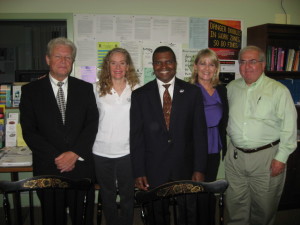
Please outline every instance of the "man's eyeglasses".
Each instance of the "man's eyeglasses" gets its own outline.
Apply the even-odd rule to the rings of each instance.
[[[260,62],[262,62],[262,60],[257,60],[254,59],[250,60],[240,60],[239,63],[241,65],[246,65],[248,63],[250,65],[255,65]]]

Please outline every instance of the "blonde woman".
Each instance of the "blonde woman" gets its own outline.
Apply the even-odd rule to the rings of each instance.
[[[207,48],[199,51],[195,59],[191,82],[199,87],[201,90],[203,97],[204,108],[207,126],[208,148],[208,154],[206,166],[205,179],[206,182],[216,181],[220,160],[220,152],[222,151],[223,160],[227,150],[226,137],[226,128],[228,120],[228,101],[226,88],[220,84],[219,80],[220,62],[215,52]],[[209,201],[208,200],[207,196],[203,196],[199,203],[202,207],[202,211],[208,211],[207,207],[202,205]],[[215,221],[207,216],[201,218],[203,224],[215,224]],[[212,205],[211,212],[215,212],[215,200],[213,200],[210,205]]]
[[[99,127],[97,136],[93,148],[93,150],[97,180],[100,186],[100,192],[102,200],[104,214],[107,225],[132,225],[133,221],[134,195],[134,182],[132,174],[129,145],[129,114],[131,102],[131,92],[139,86],[139,79],[136,72],[131,58],[129,54],[125,49],[119,48],[115,48],[108,52],[104,59],[101,71],[99,75],[99,81],[94,86],[94,91],[96,98],[97,106],[100,114],[99,121]],[[118,189],[120,197],[120,212],[118,212],[116,201],[116,194]]]
[[[201,90],[203,95],[204,107],[206,116],[208,141],[208,159],[205,177],[205,181],[212,181],[216,180],[218,170],[220,161],[220,152],[222,151],[223,160],[227,150],[226,137],[226,129],[228,118],[228,101],[226,88],[220,84],[219,80],[220,62],[215,52],[207,48],[199,51],[194,62],[194,68],[191,80],[192,83],[198,86]]]

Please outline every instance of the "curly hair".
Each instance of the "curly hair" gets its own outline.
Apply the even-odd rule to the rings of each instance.
[[[207,48],[199,51],[194,61],[194,65],[195,65],[196,65],[204,59],[202,58],[209,58],[215,66],[216,66],[217,70],[213,77],[211,82],[213,87],[217,86],[220,83],[219,78],[220,66],[220,62],[216,53],[212,50],[208,48]],[[193,84],[198,83],[198,72],[195,66],[194,66],[193,71],[190,82],[191,83]]]
[[[130,55],[126,49],[120,48],[115,48],[111,50],[110,50],[104,58],[103,63],[101,69],[101,71],[99,71],[98,76],[99,81],[97,83],[97,89],[99,92],[99,96],[104,96],[107,94],[112,94],[111,91],[113,85],[111,77],[110,70],[109,61],[112,55],[116,53],[121,53],[125,56],[126,62],[128,66],[128,70],[125,75],[127,82],[130,86],[133,91],[134,86],[138,84],[140,82],[134,66]]]

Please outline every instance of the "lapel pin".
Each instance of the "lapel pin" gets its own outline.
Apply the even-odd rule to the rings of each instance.
[[[180,93],[184,93],[184,89],[180,89],[179,91]]]

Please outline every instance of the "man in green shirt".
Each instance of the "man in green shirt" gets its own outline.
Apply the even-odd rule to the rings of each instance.
[[[229,216],[228,221],[228,225],[240,225],[244,224],[257,225],[270,225],[274,223],[277,209],[284,185],[286,169],[286,163],[289,156],[296,148],[297,143],[296,139],[297,133],[297,116],[295,107],[289,91],[284,85],[268,77],[263,73],[266,65],[264,52],[259,48],[255,46],[247,46],[240,51],[239,56],[239,67],[242,78],[233,81],[227,86],[228,90],[229,110],[229,119],[227,131],[230,141],[225,161],[225,172],[229,185],[226,196],[226,200]]]

